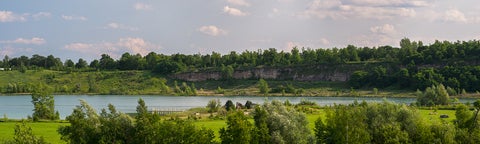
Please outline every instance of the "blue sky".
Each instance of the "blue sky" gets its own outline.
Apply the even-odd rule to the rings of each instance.
[[[151,51],[167,54],[181,53],[188,54],[208,54],[213,51],[226,54],[231,51],[241,52],[246,50],[253,51],[260,49],[275,48],[289,52],[293,46],[317,49],[321,48],[344,47],[349,44],[360,46],[376,46],[387,45],[398,46],[399,40],[405,37],[428,44],[436,40],[447,40],[451,41],[480,39],[480,1],[476,0],[314,0],[161,0],[146,0],[142,1],[124,0],[85,0],[81,1],[39,0],[6,1],[0,1],[0,57],[4,56],[17,57],[23,55],[31,57],[32,54],[48,55],[52,54],[62,60],[83,58],[89,60],[98,59],[103,52],[115,58],[126,52],[144,55]]]

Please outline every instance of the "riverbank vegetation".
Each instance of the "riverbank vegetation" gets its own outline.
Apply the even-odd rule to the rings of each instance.
[[[401,40],[399,48],[389,46],[369,47],[358,47],[351,45],[344,48],[315,49],[307,48],[293,48],[290,52],[280,51],[273,48],[264,50],[237,52],[233,51],[223,55],[219,53],[186,55],[182,54],[163,55],[152,52],[144,56],[137,54],[124,53],[119,59],[114,59],[105,53],[98,59],[88,62],[83,59],[74,60],[68,59],[63,61],[52,55],[46,56],[34,55],[30,57],[24,56],[11,58],[6,55],[0,63],[1,70],[0,75],[0,93],[31,93],[36,85],[43,83],[51,87],[58,94],[133,94],[178,95],[288,95],[323,96],[348,96],[367,95],[384,96],[388,95],[407,96],[413,96],[416,90],[424,90],[428,87],[441,84],[452,93],[460,96],[477,95],[480,88],[480,42],[476,40],[451,42],[447,41],[436,41],[429,45],[425,45],[420,41],[411,41],[406,38]],[[257,87],[258,83],[262,77],[235,79],[233,73],[237,71],[259,68],[286,69],[294,69],[301,73],[317,73],[321,72],[307,69],[316,66],[326,67],[346,71],[345,81],[295,81],[291,79],[262,78],[268,83],[268,90]],[[192,82],[176,79],[175,74],[188,73],[207,73],[214,72],[220,73],[220,79]]]
[[[350,143],[354,142],[373,143],[480,143],[480,129],[478,117],[480,109],[480,99],[471,105],[462,104],[448,105],[452,110],[440,110],[436,107],[419,107],[393,103],[385,101],[378,103],[355,102],[347,105],[318,106],[313,102],[303,100],[297,104],[286,102],[275,101],[256,104],[245,102],[245,105],[237,103],[227,109],[228,101],[224,104],[217,100],[213,100],[204,108],[196,108],[186,112],[163,116],[153,111],[148,111],[144,101],[139,99],[136,114],[131,115],[120,112],[112,105],[98,113],[83,100],[72,112],[63,123],[47,122],[4,122],[0,123],[2,136],[10,136],[0,138],[9,142],[28,140],[43,141],[57,143],[99,143],[103,142],[126,143],[136,142],[145,143],[197,143],[327,143]],[[48,129],[42,129],[38,126],[48,126]],[[251,105],[250,109],[246,105]],[[56,128],[56,132],[51,128]]]

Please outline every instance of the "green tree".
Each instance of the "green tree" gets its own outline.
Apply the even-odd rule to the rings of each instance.
[[[326,113],[325,117],[317,119],[315,126],[315,134],[317,138],[317,143],[452,143],[455,136],[455,131],[452,125],[447,123],[431,124],[425,124],[416,109],[403,105],[392,104],[386,101],[382,103],[368,103],[364,102],[347,105],[336,105],[326,108]]]
[[[222,65],[221,70],[222,78],[226,80],[229,80],[233,78],[234,68],[230,65],[226,66]]]
[[[138,103],[138,104],[136,108],[137,116],[135,116],[136,122],[135,128],[134,143],[158,143],[161,141],[156,139],[157,135],[158,134],[154,132],[156,126],[157,128],[160,121],[160,117],[157,115],[153,114],[149,112],[144,100],[139,98]]]
[[[227,111],[231,111],[236,109],[236,107],[234,103],[230,100],[227,100],[226,104],[224,106]]]
[[[108,107],[109,111],[108,113],[104,108],[100,114],[99,120],[100,124],[99,128],[101,135],[99,139],[100,144],[101,143],[108,143],[125,144],[132,143],[133,141],[134,130],[133,119],[129,116],[126,114],[117,111],[115,107],[109,103]]]
[[[75,144],[99,143],[101,136],[101,132],[100,127],[101,125],[99,116],[96,112],[93,107],[91,107],[85,100],[80,100],[80,105],[76,106],[71,115],[67,116],[66,120],[71,124],[67,126],[62,126],[58,129],[58,133],[61,135],[61,139],[68,143]]]
[[[266,110],[258,106],[258,107],[255,108],[254,114],[254,118],[255,128],[253,132],[252,141],[252,143],[259,144],[267,144],[271,143],[271,138],[270,131],[268,127],[267,120],[268,122],[268,114]]]
[[[434,85],[425,89],[425,92],[417,92],[417,101],[420,105],[424,106],[443,105],[447,105],[449,102],[449,95],[447,91],[443,85],[441,84],[437,86]]]
[[[160,58],[160,56],[158,56],[155,52],[151,52],[149,53],[145,56],[146,64],[146,69],[150,70],[154,70],[153,69],[157,63],[157,62]]]
[[[208,111],[209,113],[213,113],[218,111],[221,107],[221,103],[219,99],[213,99],[209,101],[207,105]]]
[[[314,143],[314,137],[311,133],[311,130],[308,126],[308,122],[305,115],[303,113],[299,112],[294,109],[290,109],[285,107],[282,102],[278,101],[273,101],[270,103],[264,103],[261,107],[261,109],[256,110],[254,113],[255,126],[259,135],[255,141],[259,142],[263,142],[269,139],[273,143]],[[268,128],[268,135],[265,133]],[[266,128],[264,125],[266,121]]]
[[[76,65],[74,63],[71,59],[67,59],[65,62],[64,66],[67,67],[72,68]]]
[[[248,109],[252,109],[254,105],[254,103],[249,100],[247,100],[244,106]]]
[[[46,86],[41,85],[31,94],[32,101],[31,101],[34,106],[34,111],[32,115],[32,116],[35,122],[36,121],[40,119],[54,120],[59,119],[59,115],[55,113],[55,105],[54,98],[50,91]]]
[[[480,141],[480,128],[478,124],[479,122],[477,118],[479,109],[480,109],[480,100],[476,100],[478,101],[474,102],[474,107],[475,111],[471,111],[470,108],[465,105],[461,104],[457,106],[455,115],[456,119],[454,123],[456,127],[456,134],[455,138],[456,142],[461,143],[479,143]]]
[[[118,144],[135,143],[163,144],[164,143],[195,143],[204,144],[214,143],[214,134],[212,130],[208,130],[204,128],[198,128],[190,121],[177,120],[169,121],[166,120],[162,121],[157,113],[150,113],[147,109],[143,100],[139,98],[137,109],[137,114],[135,124],[131,117],[123,113],[117,111],[113,105],[108,105],[108,111],[103,109],[99,116],[93,108],[81,99],[81,104],[74,109],[73,113],[65,119],[69,121],[70,125],[60,127],[58,131],[61,135],[63,140],[69,143],[79,143],[83,144],[88,143],[114,143]]]
[[[100,68],[104,70],[111,70],[116,69],[117,65],[117,64],[113,58],[112,58],[107,54],[103,54],[102,53],[101,58],[99,62]]]
[[[76,68],[81,69],[86,68],[88,65],[86,61],[81,58],[80,58],[76,64],[75,65]]]
[[[90,68],[99,69],[100,68],[100,64],[98,60],[94,60],[90,62],[89,66]]]
[[[14,134],[13,141],[7,141],[6,144],[12,143],[13,144],[45,144],[49,143],[45,141],[43,137],[38,137],[33,134],[32,129],[31,127],[27,126],[25,121],[21,121],[23,122],[20,124],[16,124],[14,130]]]
[[[251,142],[253,125],[249,122],[247,117],[244,115],[242,111],[236,111],[232,113],[230,113],[227,117],[227,128],[221,128],[219,132],[220,136],[220,138],[224,144],[247,144]]]
[[[186,65],[185,64],[171,61],[163,60],[165,61],[160,61],[155,67],[153,71],[160,74],[166,75],[175,73],[183,71],[186,69]]]
[[[265,94],[263,95],[267,95],[269,93],[270,89],[267,82],[263,79],[260,79],[258,82],[257,86],[258,86],[260,93]]]
[[[355,71],[350,77],[350,78],[348,82],[351,87],[356,88],[360,88],[366,85],[367,85],[368,79],[368,74],[369,76],[368,72],[364,71]]]
[[[366,120],[367,116],[365,115],[364,108],[360,107],[350,107],[339,105],[334,108],[330,108],[326,110],[326,116],[325,123],[319,118],[316,123],[316,135],[321,137],[317,137],[317,140],[328,143],[369,143],[373,137],[368,133],[368,125],[362,122]]]
[[[472,124],[473,121],[471,121],[473,117],[473,114],[466,105],[462,104],[458,105],[457,104],[455,114],[456,120],[454,122],[458,128],[469,128]]]

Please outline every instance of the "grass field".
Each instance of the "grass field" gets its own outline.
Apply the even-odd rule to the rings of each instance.
[[[40,122],[36,123],[27,123],[27,125],[31,127],[33,132],[36,136],[43,137],[48,142],[57,144],[66,143],[60,139],[60,135],[57,133],[57,129],[61,126],[67,125],[70,123],[66,123],[46,122]],[[0,143],[5,140],[9,140],[13,139],[15,125],[21,123],[19,122],[1,122],[0,125]]]
[[[35,135],[44,137],[46,141],[53,143],[66,143],[60,140],[60,136],[57,132],[58,127],[68,125],[68,123],[48,122],[39,122],[37,123],[28,123],[28,126],[32,127],[32,129]],[[436,112],[433,110],[419,110],[420,115],[426,122],[431,123],[441,122],[440,115],[442,114],[446,114],[450,117],[444,120],[450,122],[455,119],[455,110],[437,110]],[[193,122],[198,126],[213,130],[215,133],[217,140],[220,140],[218,131],[222,128],[227,126],[225,120],[215,120],[204,119]],[[15,124],[20,122],[0,122],[0,144],[4,140],[9,140],[13,138]],[[311,128],[313,133],[315,120],[316,120],[320,117],[324,117],[325,113],[321,109],[318,113],[314,114],[307,114],[306,116],[309,123],[309,128]],[[254,119],[251,119],[252,124]]]

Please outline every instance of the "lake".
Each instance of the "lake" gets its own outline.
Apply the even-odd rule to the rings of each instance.
[[[228,100],[232,100],[234,103],[239,102],[243,104],[248,100],[252,101],[254,103],[260,104],[266,101],[277,100],[284,101],[287,99],[293,104],[299,103],[303,99],[315,102],[320,105],[345,104],[353,103],[354,100],[372,102],[381,102],[385,98],[374,97],[270,97],[248,96],[225,96],[221,97],[217,96],[163,96],[141,95],[137,95],[133,96],[129,95],[55,95],[55,110],[59,111],[61,119],[63,119],[72,113],[73,108],[80,103],[79,100],[82,99],[86,101],[99,112],[103,108],[107,109],[109,103],[114,105],[117,109],[119,111],[126,113],[135,112],[138,99],[142,98],[150,110],[154,109],[163,110],[184,110],[195,107],[205,107],[210,99],[219,99],[223,105]],[[33,108],[30,95],[17,95],[13,96],[0,96],[0,118],[3,118],[4,113],[8,118],[15,119],[19,119],[26,118],[33,113]],[[408,104],[415,102],[415,98],[386,98],[389,101]],[[466,99],[459,99],[461,103],[472,102],[477,99],[464,98]]]

